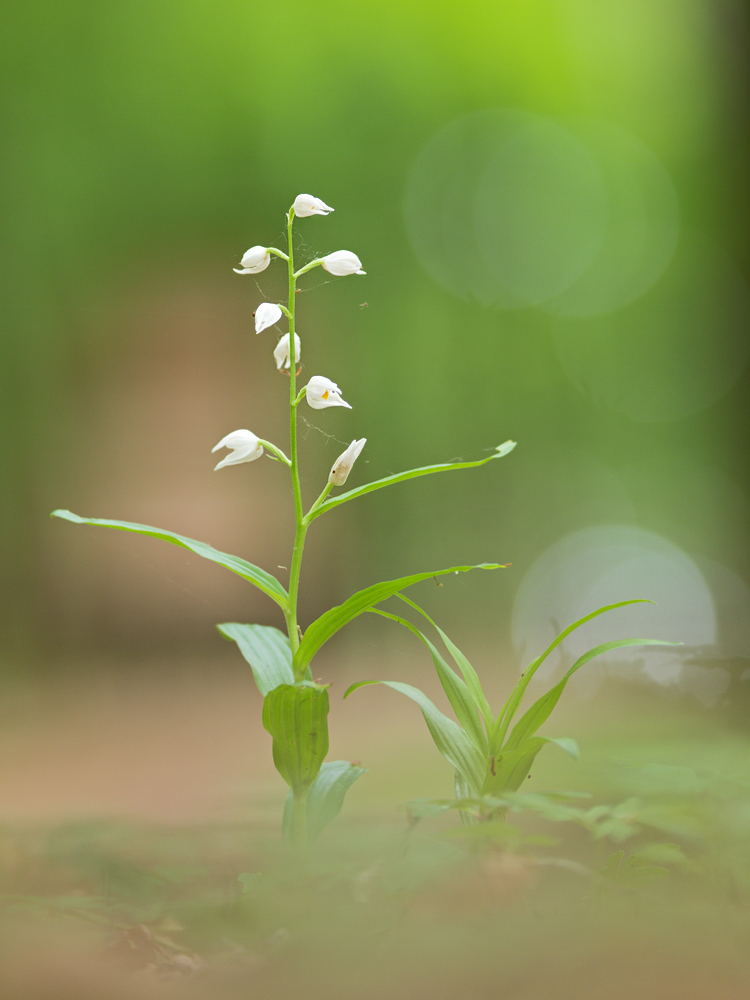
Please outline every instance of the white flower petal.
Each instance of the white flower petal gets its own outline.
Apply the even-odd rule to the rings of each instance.
[[[366,439],[354,440],[346,450],[338,457],[331,470],[329,477],[329,483],[336,486],[344,485],[352,468],[354,463],[363,449]]]
[[[273,353],[279,370],[283,367],[290,368],[289,345],[290,338],[288,333],[281,338]],[[295,333],[294,337],[295,343],[295,364],[299,362],[301,354],[301,344],[299,336]]]
[[[223,447],[230,448],[232,453],[227,456],[215,466],[215,471],[223,467],[253,461],[262,456],[264,450],[258,438],[248,430],[242,429],[227,434],[212,450],[212,454]]]
[[[366,272],[362,270],[362,265],[357,255],[349,251],[342,250],[334,252],[322,258],[322,265],[324,269],[337,276],[344,276],[355,273],[360,274],[365,274]]]
[[[297,217],[308,217],[314,215],[327,215],[335,210],[322,201],[308,194],[299,194],[295,200],[293,206],[294,212]]]
[[[259,305],[255,312],[255,330],[257,334],[278,322],[282,316],[282,311],[278,304],[264,302]]]
[[[244,255],[241,262],[242,269],[232,269],[237,273],[259,273],[270,265],[271,255],[264,246],[255,246],[248,250]]]
[[[320,409],[335,406],[343,406],[347,408],[352,408],[350,404],[342,399],[337,384],[322,376],[313,376],[308,383],[306,389],[306,400],[313,409]]]

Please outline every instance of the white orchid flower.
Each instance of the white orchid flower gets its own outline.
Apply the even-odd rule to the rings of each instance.
[[[350,404],[342,399],[338,386],[330,380],[322,376],[312,376],[306,387],[306,400],[313,409],[320,409],[332,406],[341,406],[352,408]]]
[[[299,194],[295,200],[293,206],[294,212],[297,217],[308,217],[314,215],[327,215],[335,210],[322,201],[308,194]]]
[[[358,440],[354,440],[346,450],[338,457],[331,470],[328,481],[331,485],[340,486],[344,485],[352,468],[354,463],[361,452],[366,442],[365,438]]]
[[[344,276],[352,274],[366,274],[357,255],[349,251],[342,250],[334,252],[322,258],[322,265],[324,269],[337,276]]]
[[[237,273],[259,273],[269,266],[271,258],[271,254],[264,246],[255,246],[248,250],[243,257],[241,263],[241,269],[232,269]]]
[[[253,461],[262,456],[264,450],[258,438],[247,429],[239,429],[227,435],[212,449],[212,454],[223,447],[229,448],[233,451],[215,466],[214,471],[226,466],[239,464]]]
[[[258,334],[269,327],[277,323],[282,318],[282,309],[276,304],[265,302],[259,305],[255,312],[255,332]]]
[[[290,341],[290,337],[288,333],[281,338],[273,353],[277,365],[277,369],[290,368],[290,351],[289,347]],[[295,365],[299,362],[301,354],[301,344],[299,336],[295,333],[294,335],[295,351]]]

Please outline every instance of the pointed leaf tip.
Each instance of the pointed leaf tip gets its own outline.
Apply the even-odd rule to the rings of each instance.
[[[496,447],[496,457],[503,457],[511,452],[516,446],[517,442],[509,440]]]
[[[221,565],[247,580],[270,597],[285,611],[288,607],[289,597],[287,591],[275,577],[258,567],[238,557],[220,551],[205,543],[162,529],[136,523],[113,520],[81,517],[66,510],[59,509],[52,512],[52,516],[56,516],[80,524],[106,527],[135,533],[160,539],[191,551],[195,554]]]
[[[580,760],[580,751],[577,743],[573,738],[561,737],[559,738],[547,738],[547,742],[557,745],[561,749],[568,754],[575,760]]]

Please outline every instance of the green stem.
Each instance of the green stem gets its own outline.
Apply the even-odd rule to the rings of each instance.
[[[297,400],[294,344],[295,320],[296,278],[294,271],[293,248],[293,229],[294,209],[291,208],[288,215],[288,255],[289,296],[288,307],[290,351],[290,467],[294,500],[295,522],[295,536],[290,570],[289,591],[289,611],[285,614],[292,655],[296,653],[300,643],[297,615],[297,600],[301,565],[307,528],[303,512],[298,463],[296,409]]]
[[[293,847],[298,851],[304,850],[307,846],[307,789],[303,792],[298,793],[293,791],[292,798],[292,818],[291,841]]]

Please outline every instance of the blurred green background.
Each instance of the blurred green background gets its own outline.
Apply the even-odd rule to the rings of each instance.
[[[687,643],[681,659],[664,660],[641,676],[683,687],[708,705],[742,695],[748,645],[747,355],[750,300],[747,285],[746,11],[738,1],[542,0],[532,3],[272,3],[30,1],[4,5],[3,88],[2,450],[2,650],[11,674],[36,664],[172,655],[237,655],[219,642],[213,623],[234,620],[281,624],[260,596],[216,567],[162,543],[48,520],[53,508],[165,527],[239,554],[273,571],[288,563],[290,506],[283,468],[263,462],[213,473],[212,446],[232,429],[246,427],[285,446],[285,383],[272,364],[273,332],[253,335],[252,312],[260,301],[284,297],[284,276],[278,263],[256,277],[231,272],[254,243],[284,246],[284,213],[297,193],[308,192],[336,207],[333,216],[299,221],[299,254],[356,251],[368,276],[333,280],[318,269],[302,278],[298,309],[305,377],[321,373],[337,381],[354,410],[304,411],[303,437],[306,497],[316,496],[334,459],[355,436],[369,439],[351,480],[355,484],[412,466],[483,455],[508,437],[520,442],[514,454],[483,469],[411,483],[379,493],[315,523],[303,583],[303,622],[374,580],[460,563],[511,562],[497,575],[473,574],[416,594],[469,652],[498,642],[503,662],[513,666],[555,626],[602,598],[655,597],[660,607],[632,627]],[[340,650],[383,642],[384,622],[353,625]]]

